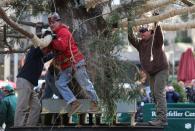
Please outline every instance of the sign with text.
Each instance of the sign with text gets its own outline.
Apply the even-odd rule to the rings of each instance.
[[[195,103],[170,103],[172,104],[167,104],[167,111],[168,125],[165,129],[165,131],[176,131],[174,130],[181,131],[195,131]],[[156,109],[154,104],[145,104],[143,108],[143,119],[145,122],[148,121],[152,120],[156,118],[156,113],[155,109]]]

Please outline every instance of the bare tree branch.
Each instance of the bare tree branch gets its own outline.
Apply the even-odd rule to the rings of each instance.
[[[16,18],[12,17],[11,18],[11,19],[19,24],[21,24],[27,26],[35,27],[40,26],[43,28],[47,28],[50,26],[46,23],[40,22],[37,23],[25,21],[17,21]]]
[[[147,2],[143,0],[138,0],[134,1],[126,1],[117,6],[113,7],[113,11],[116,11],[121,14],[120,18],[122,19],[126,17],[129,17],[127,16],[122,15],[128,12],[128,10],[130,10],[132,4],[135,5],[139,3],[142,3],[140,4],[139,4],[138,8],[135,8],[135,15],[138,16],[142,15],[143,14],[152,10],[154,10],[158,8],[160,8],[172,3],[176,2],[176,0],[163,0],[151,1],[147,1]],[[111,11],[109,11],[106,13],[110,12],[111,14]]]
[[[176,2],[176,0],[156,0],[158,1],[153,2],[155,1],[151,2],[150,1],[143,5],[138,9],[136,10],[136,14],[139,15],[144,14],[142,13],[148,12],[155,9],[168,5],[168,4]]]
[[[195,28],[195,22],[185,22],[187,23],[182,23],[168,24],[161,24],[162,29],[167,31],[171,31],[184,30]]]
[[[187,0],[182,0],[180,1],[189,6],[193,6],[194,5],[191,1]]]
[[[160,21],[163,20],[173,17],[177,15],[180,15],[188,13],[194,13],[195,11],[195,6],[191,6],[193,7],[186,7],[179,9],[174,9],[167,12],[163,14],[157,16],[153,16],[148,18],[140,19],[136,19],[132,21],[129,21],[129,24],[132,26],[136,26],[140,25],[147,24]]]
[[[12,0],[1,0],[0,3],[0,7],[2,7],[7,5],[12,2],[10,1]]]
[[[23,29],[17,24],[8,17],[2,8],[1,6],[0,8],[0,17],[9,25],[14,29],[22,34],[27,37],[31,39],[32,39],[34,35],[33,34],[28,32]]]
[[[102,3],[109,2],[109,0],[85,0],[85,6],[87,10],[87,11],[91,8],[95,8],[95,6]]]
[[[193,21],[189,22],[181,23],[168,24],[160,23],[162,24],[160,24],[163,30],[167,31],[171,31],[184,30],[195,28],[195,22]],[[123,27],[123,29],[127,30],[128,24],[127,20],[126,22],[125,20],[122,24],[121,22],[121,27]]]
[[[19,53],[25,53],[27,51],[25,50],[19,50],[13,49],[10,51],[11,50],[3,51],[5,50],[0,50],[0,54],[6,54]]]

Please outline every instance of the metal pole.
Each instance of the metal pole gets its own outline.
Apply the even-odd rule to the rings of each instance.
[[[4,80],[8,80],[6,79],[10,78],[10,59],[11,61],[10,56],[9,54],[7,55],[5,55],[4,58]]]
[[[174,44],[175,44],[173,40],[171,40],[172,44],[173,55],[172,56],[172,76],[174,79],[175,71],[175,48]]]
[[[16,77],[18,73],[18,53],[14,53],[14,82],[16,82]],[[17,47],[18,40],[18,38],[14,45],[15,50],[18,46]]]

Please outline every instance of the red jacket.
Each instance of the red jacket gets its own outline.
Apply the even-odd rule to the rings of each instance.
[[[55,62],[60,66],[62,70],[67,68],[71,66],[73,64],[77,64],[79,61],[84,59],[83,55],[82,54],[79,50],[77,46],[77,44],[74,39],[70,31],[69,31],[67,26],[63,25],[62,25],[53,33],[56,33],[56,39],[54,39],[51,43],[51,47],[54,52],[56,52],[57,56],[55,58]],[[72,63],[71,61],[72,59]]]

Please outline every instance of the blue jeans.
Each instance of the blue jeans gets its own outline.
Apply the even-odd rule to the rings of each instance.
[[[98,101],[98,97],[95,90],[94,91],[94,87],[92,83],[89,79],[88,75],[86,71],[85,65],[85,61],[83,60],[82,60],[76,64],[75,67],[76,69],[73,76],[72,75],[72,67],[66,68],[66,69],[61,71],[59,74],[60,75],[58,80],[57,80],[55,84],[59,91],[62,96],[67,104],[68,104],[76,100],[76,98],[70,89],[69,90],[68,83],[71,81],[72,77],[76,77],[75,78],[79,84],[88,94],[92,101]]]

